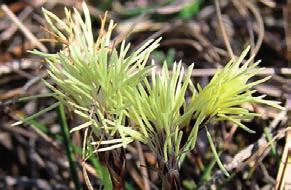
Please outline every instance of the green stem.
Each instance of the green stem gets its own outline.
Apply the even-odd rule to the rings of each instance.
[[[73,145],[71,144],[69,131],[67,122],[66,118],[63,104],[60,104],[59,109],[59,116],[61,128],[61,130],[63,138],[63,142],[65,146],[66,155],[68,159],[69,163],[70,174],[75,186],[75,189],[79,190],[83,190],[82,189],[79,179],[77,170],[76,159],[74,155],[74,152]]]

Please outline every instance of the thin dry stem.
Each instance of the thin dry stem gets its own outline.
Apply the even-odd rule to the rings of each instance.
[[[85,165],[84,165],[86,161],[85,158],[86,143],[88,134],[88,128],[86,128],[84,135],[82,150],[82,167],[85,183],[86,185],[89,190],[94,190],[89,178],[87,172]]]
[[[264,25],[262,17],[258,9],[252,2],[248,1],[241,1],[242,3],[243,4],[252,12],[255,17],[257,21],[258,27],[258,38],[256,44],[252,53],[255,55],[257,54],[262,44],[264,36]]]
[[[34,36],[31,32],[16,16],[9,8],[8,6],[4,4],[5,5],[1,5],[1,8],[7,15],[17,26],[29,40],[31,40],[32,43],[37,46],[40,50],[44,52],[48,52],[47,48]]]
[[[235,59],[235,56],[231,47],[230,42],[227,36],[224,25],[222,19],[221,11],[220,8],[219,4],[219,0],[215,0],[215,4],[217,16],[219,24],[220,29],[226,46],[227,50],[229,54],[232,59]]]
[[[150,190],[150,186],[148,178],[149,178],[147,169],[145,160],[141,144],[140,142],[136,142],[136,146],[138,151],[139,161],[140,159],[140,165],[146,166],[140,168],[143,179],[144,185],[144,190]]]

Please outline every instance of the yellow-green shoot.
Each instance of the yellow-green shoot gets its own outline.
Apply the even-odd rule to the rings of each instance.
[[[237,125],[248,132],[253,133],[254,131],[245,126],[242,121],[251,119],[259,114],[252,112],[245,108],[241,107],[242,104],[249,103],[254,103],[265,104],[279,109],[283,109],[278,102],[267,100],[263,100],[264,96],[254,96],[255,91],[253,87],[268,80],[271,77],[266,77],[260,80],[249,82],[251,78],[263,69],[257,67],[260,62],[252,63],[253,57],[242,63],[250,49],[248,46],[239,57],[239,58],[232,60],[222,69],[215,74],[209,83],[203,88],[198,84],[196,89],[192,84],[191,77],[193,66],[192,64],[185,73],[181,63],[174,64],[171,74],[165,63],[160,74],[153,72],[151,80],[145,79],[142,83],[138,85],[137,89],[127,93],[128,101],[131,102],[129,110],[129,116],[135,124],[139,126],[141,131],[147,139],[146,142],[152,150],[156,153],[158,158],[168,164],[170,170],[175,162],[177,169],[189,151],[195,148],[199,128],[214,120],[227,120]],[[226,175],[228,175],[227,171],[223,168],[213,144],[210,134],[207,129],[207,135],[213,152],[219,165]],[[186,90],[192,89],[189,102],[186,99]],[[191,120],[195,120],[194,126],[189,126]],[[182,139],[186,139],[183,144]],[[188,133],[184,132],[191,131]]]
[[[111,36],[115,25],[111,19],[108,28],[105,27],[106,23],[106,15],[102,20],[97,40],[94,40],[89,11],[85,3],[83,3],[84,20],[76,9],[72,12],[65,8],[66,19],[62,20],[53,13],[43,9],[44,15],[51,31],[57,41],[63,44],[63,48],[55,54],[51,54],[40,52],[35,50],[31,53],[44,57],[48,65],[48,72],[50,79],[52,79],[56,86],[44,81],[47,86],[54,92],[54,97],[72,111],[85,120],[83,124],[72,128],[71,132],[77,131],[86,128],[92,129],[95,138],[93,144],[98,146],[97,151],[104,151],[125,146],[134,140],[143,140],[144,138],[140,131],[126,125],[126,108],[128,104],[123,97],[125,93],[133,88],[149,74],[151,67],[145,66],[151,52],[158,47],[159,40],[150,40],[136,51],[128,55],[130,45],[123,42],[118,50],[111,41]]]
[[[103,17],[97,40],[94,40],[90,17],[87,5],[83,3],[84,20],[75,8],[73,14],[65,8],[66,18],[62,20],[52,13],[44,9],[44,15],[57,41],[63,43],[63,48],[55,54],[49,54],[36,51],[31,52],[44,57],[48,65],[48,74],[57,87],[45,81],[47,85],[54,93],[54,97],[68,108],[84,119],[84,123],[71,129],[71,133],[89,127],[94,134],[92,145],[97,145],[96,151],[107,151],[125,146],[135,140],[145,143],[169,169],[178,169],[187,154],[195,148],[199,128],[214,120],[229,120],[248,132],[255,132],[243,125],[242,120],[249,120],[258,115],[240,105],[247,103],[254,103],[265,104],[279,109],[283,109],[276,101],[263,100],[264,96],[255,96],[253,87],[269,79],[268,77],[253,82],[249,82],[252,77],[262,70],[257,67],[259,62],[253,63],[253,56],[244,62],[249,51],[249,47],[236,59],[231,60],[226,66],[215,74],[208,85],[203,88],[199,85],[193,85],[191,78],[193,64],[185,70],[181,62],[173,64],[173,68],[170,72],[165,63],[160,73],[156,72],[155,66],[146,66],[150,53],[158,47],[160,39],[148,41],[136,51],[127,56],[130,46],[123,41],[119,49],[111,41],[111,37],[115,24],[110,20],[108,28],[104,27],[107,19]],[[227,173],[219,159],[208,130],[207,135],[213,152],[219,165],[226,174]],[[191,121],[195,121],[193,126],[190,126]]]

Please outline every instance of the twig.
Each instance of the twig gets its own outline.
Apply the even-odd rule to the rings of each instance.
[[[34,188],[37,189],[43,189],[50,190],[58,188],[56,186],[56,185],[49,184],[49,182],[43,179],[36,179],[28,178],[24,176],[17,177],[11,176],[6,176],[3,178],[4,184],[7,184],[7,186],[13,188],[13,186],[26,187],[28,187],[32,189]],[[59,184],[57,185],[62,186],[66,188],[64,189],[69,188],[63,184]],[[4,187],[5,189],[5,186]]]
[[[93,190],[93,187],[90,181],[85,165],[86,161],[85,159],[86,155],[85,156],[86,150],[86,145],[88,133],[88,128],[86,128],[84,135],[83,141],[82,152],[82,161],[83,159],[81,166],[82,164],[82,167],[85,183],[86,184],[88,189],[91,190]]]
[[[226,32],[223,24],[221,12],[219,4],[219,0],[215,0],[215,4],[216,10],[217,15],[220,28],[225,44],[228,52],[231,58],[234,59],[235,57],[232,49],[230,43],[229,38],[228,40],[227,34]]]
[[[148,178],[149,178],[147,169],[145,160],[144,156],[140,142],[136,142],[136,145],[137,149],[140,162],[140,165],[146,166],[140,168],[143,179],[144,185],[144,190],[150,190],[150,186]]]
[[[172,30],[176,27],[182,24],[182,21],[177,21],[173,24],[169,24],[165,26],[165,27],[154,33],[143,41],[141,44],[134,48],[133,52],[134,52],[140,48],[143,44],[151,39],[153,39],[157,38],[163,34],[164,33],[170,30]]]
[[[275,97],[280,98],[281,98],[283,94],[283,90],[280,88],[278,88],[274,86],[263,84],[259,84],[261,85],[255,86],[255,88],[256,90],[263,94],[264,94]]]
[[[225,168],[229,171],[236,169],[237,172],[243,169],[250,160],[253,160],[257,158],[262,158],[265,154],[266,151],[271,144],[272,143],[282,138],[287,134],[285,133],[291,129],[289,128],[283,128],[277,132],[272,140],[268,142],[265,136],[263,134],[261,137],[257,142],[248,146],[242,150],[237,154],[235,156],[229,164],[224,164]],[[205,190],[212,185],[218,182],[220,180],[219,179],[223,178],[223,174],[221,170],[217,170],[212,176],[210,181],[209,181],[197,189],[200,190]]]
[[[126,165],[127,169],[127,170],[136,184],[137,184],[140,189],[143,189],[144,188],[144,184],[142,180],[141,181],[141,177],[139,173],[132,165],[128,164]]]
[[[260,2],[266,6],[268,6],[270,8],[275,8],[276,6],[276,2],[275,2],[272,0],[259,0]]]
[[[9,40],[14,34],[17,30],[18,26],[14,24],[12,25],[3,32],[1,33],[0,38],[0,42],[5,40]],[[29,6],[25,8],[19,15],[19,20],[22,22],[32,13],[33,9]]]
[[[143,14],[141,15],[131,23],[130,27],[125,31],[120,33],[119,35],[114,38],[114,40],[111,40],[116,43],[113,45],[117,46],[124,40],[133,32],[134,32],[134,30],[137,24],[144,19],[145,19],[145,15]]]
[[[250,41],[251,49],[250,51],[253,56],[254,54],[254,50],[256,45],[255,44],[254,30],[251,22],[249,21],[247,21],[247,25]]]
[[[4,4],[5,5],[1,5],[1,8],[7,15],[18,27],[29,40],[41,50],[41,51],[46,52],[48,51],[46,47],[34,36],[28,28],[21,23],[21,22],[11,10]]]
[[[0,62],[0,76],[6,74],[8,74],[12,72],[21,68],[22,69],[28,69],[33,67],[37,65],[39,61],[34,61],[33,63],[32,59],[21,59],[19,60],[15,60],[8,62]]]
[[[272,133],[275,128],[279,123],[279,122],[284,120],[284,118],[287,118],[287,112],[288,111],[284,110],[280,112],[273,120],[270,124],[268,128],[271,130]]]
[[[190,39],[176,38],[172,39],[164,40],[161,44],[161,46],[166,45],[164,46],[173,45],[179,44],[192,46],[194,48],[199,52],[202,52],[203,51],[203,47],[200,44],[200,43],[192,39]]]
[[[27,93],[28,89],[36,83],[40,81],[42,81],[40,80],[44,77],[42,76],[37,76],[32,78],[27,82],[26,82],[24,86],[22,88],[23,92],[26,93]]]
[[[258,34],[258,38],[254,49],[252,53],[255,55],[257,54],[262,44],[264,37],[264,25],[262,17],[259,11],[254,4],[250,1],[241,1],[241,3],[245,5],[254,15],[257,21],[258,27],[254,27],[259,29],[257,29]]]

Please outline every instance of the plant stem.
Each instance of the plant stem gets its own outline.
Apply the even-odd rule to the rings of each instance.
[[[171,170],[163,177],[162,182],[162,189],[165,190],[180,190],[181,188],[180,178],[179,171],[177,170]]]
[[[123,152],[121,151],[124,151],[119,149],[115,149],[113,150],[99,154],[100,161],[107,167],[110,174],[113,188],[113,190],[124,190],[125,188],[124,178],[125,174],[125,157]]]
[[[80,190],[82,190],[79,179],[77,171],[76,159],[75,159],[73,147],[71,143],[70,138],[69,131],[66,118],[63,104],[60,104],[59,109],[59,116],[61,128],[62,136],[63,136],[63,140],[65,147],[66,154],[69,162],[70,174],[74,183],[75,187],[75,189]]]
[[[173,156],[170,156],[168,161],[166,162],[165,163],[164,159],[158,159],[158,166],[162,180],[162,189],[165,190],[180,190],[181,188],[181,186],[180,177],[178,164],[175,158],[175,156],[171,155]]]

